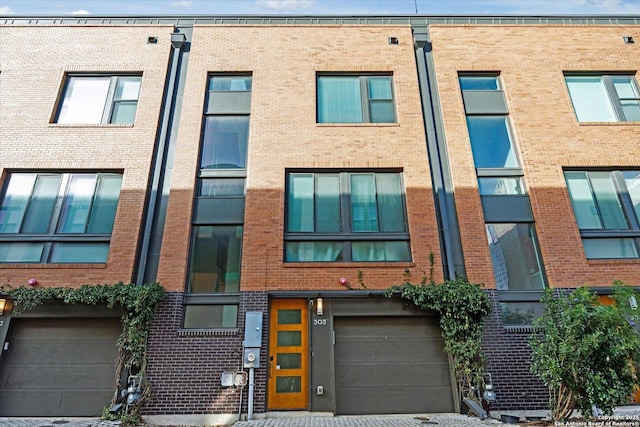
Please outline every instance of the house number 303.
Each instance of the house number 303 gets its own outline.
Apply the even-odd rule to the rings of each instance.
[[[327,319],[314,319],[313,322],[314,326],[326,326],[327,322]]]

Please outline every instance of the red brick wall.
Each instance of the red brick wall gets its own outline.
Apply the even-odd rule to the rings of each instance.
[[[430,28],[437,81],[443,111],[446,136],[452,171],[466,266],[470,280],[495,286],[466,124],[463,103],[457,78],[460,71],[499,71],[506,96],[515,142],[525,176],[525,181],[531,200],[541,250],[550,285],[556,287],[574,287],[582,285],[607,286],[616,278],[637,286],[640,273],[640,260],[586,260],[563,176],[563,167],[640,167],[640,152],[638,148],[640,125],[636,123],[581,124],[577,122],[564,80],[564,71],[635,72],[640,66],[640,44],[623,44],[622,36],[640,37],[639,26],[600,25],[560,26],[522,25],[514,26],[434,26]]]
[[[442,273],[437,232],[411,31],[408,26],[196,26],[193,35],[171,190],[159,275],[159,279],[167,289],[183,291],[186,272],[192,202],[207,76],[209,72],[253,72],[252,96],[241,290],[248,291],[311,289],[343,289],[338,280],[345,276],[353,286],[358,286],[357,275],[361,269],[364,281],[369,288],[383,289],[403,281],[403,271],[408,268],[417,282],[429,268],[429,253],[435,254],[435,271],[439,278]],[[401,168],[404,172],[413,262],[390,265],[362,263],[283,264],[284,185],[286,168],[380,168],[384,167]],[[341,125],[316,124],[315,73],[328,71],[345,72],[393,72],[398,124]],[[388,45],[389,36],[399,37],[399,45]]]
[[[4,180],[9,170],[118,170],[124,172],[120,198],[107,263],[99,265],[0,265],[0,282],[23,286],[31,278],[36,278],[41,286],[78,286],[84,283],[112,283],[132,280],[136,250],[148,178],[170,52],[169,34],[173,31],[171,26],[41,26],[3,26],[0,36],[2,51],[0,67],[0,142],[0,180]],[[135,72],[143,75],[135,122],[133,126],[107,125],[59,125],[51,123],[65,74],[73,72],[89,72],[104,73]],[[147,44],[147,36],[158,36],[158,44]]]

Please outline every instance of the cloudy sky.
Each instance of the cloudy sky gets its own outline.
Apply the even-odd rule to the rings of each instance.
[[[0,14],[33,15],[37,14],[52,15],[84,14],[101,15],[145,15],[208,14],[212,15],[229,14],[286,14],[305,15],[309,14],[354,15],[398,14],[405,15],[418,13],[435,15],[442,14],[488,14],[497,15],[512,14],[543,15],[554,14],[606,14],[615,15],[640,14],[640,0],[0,0]]]

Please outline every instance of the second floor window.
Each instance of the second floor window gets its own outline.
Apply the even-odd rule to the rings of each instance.
[[[605,122],[640,121],[640,92],[633,76],[625,75],[566,75],[565,79],[577,118],[579,122]]]
[[[119,196],[122,178],[121,174],[105,173],[12,173],[9,177],[0,207],[0,263],[106,263]]]
[[[618,171],[565,171],[565,177],[576,220],[582,239],[584,250],[587,258],[639,258],[640,239],[640,170]]]
[[[403,191],[402,177],[401,173],[385,172],[292,172],[287,175],[287,199],[285,245],[285,260],[292,262],[322,261],[337,262],[410,261],[409,237]]]
[[[318,75],[317,80],[317,123],[392,123],[396,122],[392,83],[392,75],[367,75],[363,76],[349,75]]]
[[[135,117],[141,80],[141,76],[69,76],[66,81],[63,96],[57,117],[55,122],[62,124],[133,124]]]

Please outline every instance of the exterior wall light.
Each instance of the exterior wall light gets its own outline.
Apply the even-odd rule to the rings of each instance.
[[[319,316],[323,315],[324,311],[323,310],[323,299],[321,298],[317,298],[316,309],[316,314]]]
[[[625,44],[634,44],[635,42],[633,37],[631,36],[623,36],[623,40]]]
[[[341,279],[340,277],[339,283],[342,285],[346,285],[347,283],[347,278],[343,277]]]
[[[388,40],[388,44],[391,45],[398,45],[399,43],[399,39],[396,37],[389,37]]]
[[[156,36],[149,36],[147,39],[147,44],[157,44],[158,40],[158,37]]]
[[[4,311],[7,301],[6,299],[0,299],[0,315],[3,315]]]
[[[36,286],[38,283],[37,279],[33,278],[29,279],[27,283],[31,286]]]

